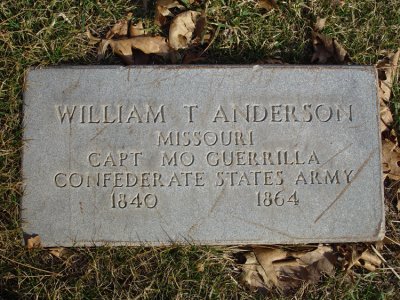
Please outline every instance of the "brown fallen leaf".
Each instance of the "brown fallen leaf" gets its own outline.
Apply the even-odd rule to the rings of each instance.
[[[349,244],[347,245],[341,245],[338,249],[345,258],[344,268],[348,273],[354,266],[361,267],[372,272],[376,270],[376,267],[378,267],[382,264],[382,260],[377,256],[369,251],[367,246],[363,245],[355,244]]]
[[[289,251],[279,248],[254,248],[254,257],[250,254],[247,255],[246,262],[242,268],[244,273],[242,277],[246,283],[254,288],[261,288],[259,287],[270,288],[273,286],[284,292],[301,287],[305,283],[314,283],[319,281],[322,274],[333,274],[334,270],[334,262],[336,258],[331,247],[319,245],[317,249],[310,251],[301,251],[295,252]]]
[[[252,289],[264,288],[266,283],[265,282],[261,276],[261,272],[262,273],[266,274],[258,262],[254,253],[255,252],[249,252],[244,254],[246,261],[244,265],[242,265],[242,269],[241,280],[246,284]]]
[[[263,8],[267,10],[278,9],[280,9],[279,8],[275,0],[259,0],[257,4],[260,8]]]
[[[378,93],[380,101],[380,124],[381,132],[388,130],[390,125],[393,123],[393,119],[392,114],[389,108],[389,101],[391,96],[391,92],[394,79],[396,77],[398,70],[398,65],[400,54],[400,49],[395,53],[390,53],[383,58],[384,59],[379,60],[376,66],[378,73],[379,82],[378,89]]]
[[[279,270],[282,289],[285,290],[298,288],[305,283],[318,283],[322,274],[333,275],[335,270],[334,265],[336,258],[331,247],[329,246],[324,246],[320,245],[316,250],[305,253],[300,253],[300,255],[293,254],[298,265],[291,265],[284,266]]]
[[[135,24],[131,24],[130,26],[129,35],[131,37],[144,36],[146,34],[145,31],[142,20],[141,22],[140,20],[139,22]]]
[[[108,39],[115,39],[128,38],[132,37],[145,35],[145,32],[142,21],[140,21],[135,24],[133,24],[130,20],[132,17],[132,13],[129,13],[126,19],[121,20],[114,25],[106,34],[105,38]]]
[[[179,9],[183,9],[186,7],[177,0],[157,0],[155,7],[156,10],[155,15],[155,24],[161,26],[166,24],[167,22],[167,17],[174,17],[174,15],[171,11],[171,9],[175,8]],[[196,0],[188,0],[187,3],[191,4]]]
[[[200,15],[197,18],[195,29],[193,32],[192,41],[191,43],[194,45],[199,45],[205,43],[209,43],[211,39],[211,34],[207,33],[206,31],[207,23],[207,19],[205,13],[205,11],[202,11]]]
[[[389,130],[389,126],[393,123],[393,117],[390,109],[388,105],[388,104],[383,101],[381,95],[380,97],[379,95],[380,101],[380,131],[383,132]],[[380,95],[380,91],[379,94]]]
[[[197,18],[200,16],[200,13],[195,11],[187,11],[177,15],[173,20],[170,27],[169,36],[169,43],[172,48],[176,50],[186,48],[190,45],[192,39],[193,33],[196,27]]]
[[[71,251],[66,248],[60,247],[56,247],[54,248],[50,248],[48,249],[50,253],[50,254],[58,258],[63,259],[68,258],[72,255],[72,251]]]
[[[394,180],[400,180],[400,149],[397,144],[392,141],[388,139],[384,139],[382,142],[382,161],[383,173],[385,179],[387,177]]]
[[[130,20],[132,17],[132,13],[128,13],[125,19],[119,21],[115,24],[113,26],[106,34],[105,38],[107,39],[116,38],[127,37],[128,35],[128,28]]]
[[[288,257],[288,252],[282,249],[254,248],[253,250],[255,254],[257,260],[265,273],[261,273],[262,278],[264,279],[264,283],[269,287],[274,286],[281,288],[278,277],[277,271],[274,267],[274,262],[282,260]]]
[[[311,62],[315,62],[319,64],[324,64],[328,62],[332,62],[341,64],[346,63],[351,61],[347,52],[340,43],[336,41],[336,39],[329,37],[317,32],[313,31],[312,34],[312,39],[314,52],[312,57]]]
[[[41,248],[42,247],[41,243],[41,239],[39,235],[33,235],[35,236],[30,236],[27,238],[26,239],[26,245],[27,249]]]
[[[376,268],[380,266],[382,263],[381,259],[367,250],[363,252],[358,260],[355,264],[357,266],[363,267],[364,268],[371,272],[377,271],[376,270]]]
[[[98,59],[102,59],[104,57],[109,45],[114,53],[121,57],[125,64],[131,65],[134,64],[145,64],[148,62],[149,58],[148,54],[155,54],[164,57],[172,56],[171,54],[172,50],[164,37],[158,36],[153,37],[147,36],[142,21],[140,21],[135,24],[131,23],[132,14],[130,12],[126,18],[116,23],[107,33],[105,39],[103,39],[93,36],[88,28],[87,29],[86,33],[89,38],[89,44],[99,44],[98,49]]]
[[[153,37],[147,36],[141,36],[132,38],[117,40],[102,40],[99,46],[99,57],[103,57],[109,45],[112,48],[113,52],[119,56],[123,59],[125,63],[130,64],[134,63],[133,53],[133,49],[137,49],[141,51],[146,54],[154,54],[159,55],[164,57],[168,57],[172,50],[164,37],[158,36]]]

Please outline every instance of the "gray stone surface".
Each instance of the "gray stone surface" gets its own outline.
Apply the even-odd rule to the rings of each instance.
[[[25,188],[22,204],[23,229],[28,234],[39,234],[45,246],[63,245],[124,244],[167,244],[171,242],[187,242],[203,244],[257,244],[368,241],[382,239],[384,232],[384,216],[380,159],[380,136],[378,128],[376,77],[373,67],[220,66],[178,67],[139,67],[129,68],[108,66],[104,67],[70,67],[30,70],[27,76],[24,113],[24,139],[23,172]]]

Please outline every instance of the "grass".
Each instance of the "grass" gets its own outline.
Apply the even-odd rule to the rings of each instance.
[[[68,64],[97,64],[96,49],[89,45],[84,33],[86,26],[98,30],[100,34],[105,33],[112,24],[130,12],[136,17],[143,17],[153,33],[163,33],[162,29],[153,26],[154,3],[150,1],[146,12],[133,1],[112,0],[53,1],[3,0],[0,4],[0,227],[0,299],[35,298],[69,298],[80,299],[101,298],[178,299],[248,299],[265,298],[264,293],[256,293],[239,284],[239,276],[235,261],[227,256],[230,248],[218,247],[174,246],[167,248],[136,248],[122,247],[74,248],[66,259],[54,257],[46,250],[27,251],[20,243],[22,235],[19,217],[19,206],[22,180],[20,170],[22,139],[22,95],[24,72],[29,66],[38,66]],[[206,63],[252,63],[279,56],[283,61],[293,64],[309,64],[312,53],[311,31],[317,16],[329,18],[323,33],[336,37],[349,52],[353,62],[357,64],[375,64],[383,50],[396,50],[400,43],[400,0],[366,1],[346,0],[342,7],[332,5],[333,1],[299,0],[277,1],[280,9],[268,12],[255,7],[255,1],[236,0],[210,0],[193,8],[207,7],[208,26],[216,33],[216,37],[208,52]],[[360,270],[351,278],[338,271],[335,277],[324,279],[319,285],[305,287],[290,297],[318,299],[396,299],[400,286],[390,270],[384,268],[369,274]],[[400,238],[400,223],[395,222],[399,216],[396,210],[398,182],[386,182],[387,236],[398,242]],[[390,265],[400,270],[400,247],[394,244],[387,245],[383,253]],[[400,87],[398,79],[393,88],[392,106],[396,121],[395,128],[400,129]],[[101,64],[120,64],[120,60],[110,54]],[[264,291],[268,296],[278,299],[283,297],[275,291]]]

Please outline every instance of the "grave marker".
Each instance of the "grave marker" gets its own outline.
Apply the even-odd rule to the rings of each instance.
[[[382,238],[384,233],[384,215],[381,179],[379,118],[375,71],[373,67],[247,66],[198,66],[194,67],[152,66],[130,68],[109,66],[100,67],[69,67],[32,70],[28,73],[24,98],[24,137],[23,172],[25,188],[22,204],[23,229],[27,234],[39,234],[45,246],[65,245],[142,244],[158,245],[173,242],[188,242],[200,244],[265,244],[374,241]]]

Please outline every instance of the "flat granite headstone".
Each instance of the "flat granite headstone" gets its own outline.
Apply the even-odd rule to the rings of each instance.
[[[25,93],[23,173],[25,188],[22,204],[23,229],[26,234],[39,234],[44,246],[67,246],[112,244],[117,245],[160,245],[178,242],[202,244],[271,244],[372,241],[382,239],[384,234],[384,211],[381,176],[379,119],[376,74],[373,67],[349,66],[338,67],[300,66],[157,66],[135,67],[68,67],[30,70],[27,76]]]

